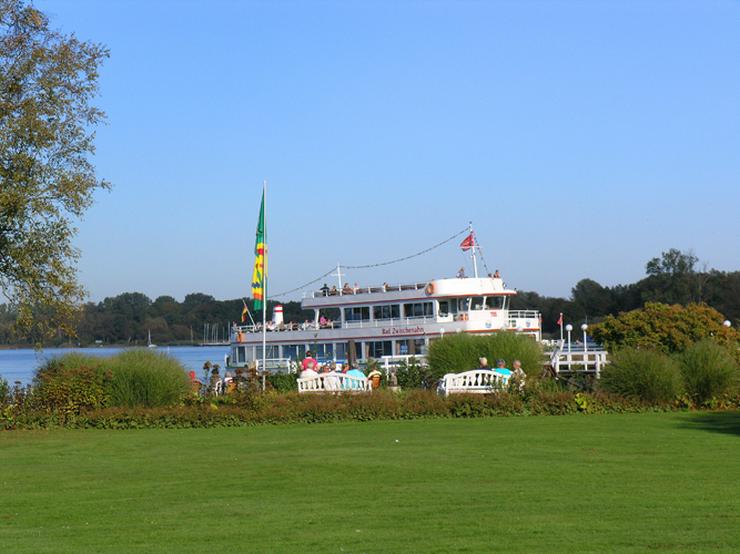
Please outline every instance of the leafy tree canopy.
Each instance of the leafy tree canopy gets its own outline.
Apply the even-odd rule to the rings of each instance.
[[[711,307],[701,304],[690,304],[686,306],[655,303],[646,303],[644,307],[614,316],[608,316],[601,322],[591,327],[592,336],[609,350],[625,347],[657,349],[668,353],[682,351],[692,344],[703,339],[708,339],[736,350],[740,344],[740,334],[736,329],[724,327],[723,323],[724,319],[723,315]]]
[[[70,242],[76,231],[70,219],[81,217],[92,202],[95,189],[108,187],[106,182],[98,180],[89,158],[94,152],[94,129],[104,118],[104,113],[90,103],[98,91],[98,69],[109,52],[101,45],[81,41],[72,35],[64,35],[51,29],[46,16],[22,0],[0,0],[0,290],[17,312],[17,321],[23,329],[41,339],[60,325],[72,332],[71,320],[74,310],[83,297],[83,290],[77,281],[75,263],[79,254]]]

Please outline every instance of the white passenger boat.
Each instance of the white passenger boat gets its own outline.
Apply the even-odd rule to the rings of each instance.
[[[230,340],[231,350],[226,361],[229,367],[257,365],[258,369],[282,370],[303,359],[308,351],[319,361],[366,361],[370,359],[426,355],[430,342],[451,333],[489,334],[501,331],[523,332],[541,340],[541,320],[539,312],[532,310],[509,310],[509,303],[516,290],[507,288],[497,272],[482,278],[478,273],[477,252],[479,248],[472,226],[433,247],[400,259],[373,266],[383,266],[413,258],[449,242],[467,231],[468,235],[459,246],[462,250],[471,254],[473,277],[465,277],[462,267],[456,278],[444,278],[413,284],[357,287],[342,282],[341,267],[337,267],[338,284],[331,289],[327,286],[306,295],[302,301],[302,309],[313,312],[313,319],[300,323],[283,321],[282,306],[276,306],[272,320],[267,321],[265,292],[267,244],[264,220],[266,191],[266,182],[263,189],[255,241],[255,264],[252,280],[253,299],[262,311],[262,323],[232,327]],[[245,301],[242,322],[249,312]]]
[[[509,310],[510,299],[517,291],[507,288],[500,277],[459,277],[438,279],[420,283],[355,288],[347,285],[311,292],[302,301],[303,310],[313,310],[313,320],[301,323],[284,323],[282,316],[282,306],[276,306],[272,321],[267,324],[266,343],[266,368],[278,367],[288,362],[301,360],[308,349],[320,360],[374,359],[426,354],[430,342],[451,333],[489,334],[500,331],[521,332],[541,340],[541,319],[538,310]],[[263,361],[261,325],[243,325],[232,328],[229,366],[244,366]]]

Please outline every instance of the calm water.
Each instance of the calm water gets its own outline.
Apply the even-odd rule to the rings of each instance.
[[[76,349],[64,348],[50,348],[39,351],[31,349],[20,349],[0,350],[0,376],[12,384],[16,381],[20,381],[24,384],[28,384],[32,379],[35,369],[49,359],[74,351],[97,356],[110,356],[120,352],[123,348],[80,348]],[[200,372],[204,363],[209,361],[223,365],[225,356],[228,352],[228,347],[205,347],[178,346],[174,347],[158,347],[151,350],[167,353],[177,359],[189,370]]]

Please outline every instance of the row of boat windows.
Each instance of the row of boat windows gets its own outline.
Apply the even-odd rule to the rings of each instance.
[[[316,359],[325,360],[336,359],[347,360],[349,352],[349,346],[346,342],[309,345],[302,344],[290,345],[268,345],[266,358],[288,358],[298,361],[306,357],[306,352],[310,350]],[[371,341],[357,341],[355,345],[357,357],[364,359],[395,355],[426,354],[427,345],[425,339],[403,339],[399,340]],[[239,365],[262,358],[262,346],[239,346],[232,348],[231,359]]]
[[[425,317],[433,317],[433,302],[419,302],[415,303],[393,304],[387,305],[350,307],[344,309],[345,321],[349,322],[370,320],[371,309],[374,320]],[[498,310],[503,308],[505,303],[505,297],[500,296],[480,297],[467,297],[456,299],[448,299],[439,301],[439,315],[446,315],[472,310],[480,310],[485,309]]]

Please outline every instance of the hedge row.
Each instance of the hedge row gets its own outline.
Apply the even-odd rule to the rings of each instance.
[[[307,395],[270,393],[245,397],[244,402],[237,405],[196,404],[187,406],[150,408],[108,408],[85,411],[79,414],[47,413],[24,410],[15,412],[9,405],[0,412],[0,429],[25,429],[54,427],[116,429],[221,427],[284,423],[313,423],[428,418],[465,418],[470,417],[587,414],[683,410],[687,406],[676,403],[648,403],[599,392],[587,394],[564,391],[538,391],[524,395],[504,392],[486,395],[455,395],[445,398],[430,391],[416,390],[401,394],[384,391],[378,391],[370,395]],[[740,398],[727,398],[716,408],[737,409],[740,405]]]

